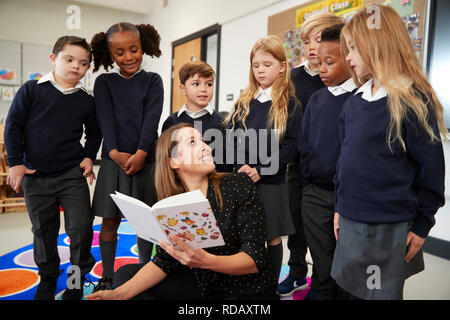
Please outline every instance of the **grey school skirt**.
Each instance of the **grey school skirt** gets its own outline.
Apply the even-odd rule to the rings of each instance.
[[[356,222],[346,218],[341,215],[339,221],[340,229],[332,266],[331,275],[343,290],[358,298],[368,300],[403,300],[403,291],[405,279],[424,270],[423,250],[419,251],[409,263],[405,263],[407,248],[406,244],[407,236],[411,226],[411,222],[407,222],[387,224],[368,224]]]
[[[276,184],[265,184],[257,183],[256,188],[260,194],[265,213],[266,228],[267,240],[270,240],[279,236],[291,235],[295,233],[295,229],[289,207],[288,189],[286,183]]]
[[[131,176],[126,175],[124,171],[112,160],[102,159],[101,162],[93,197],[92,210],[93,214],[100,217],[117,219],[123,217],[119,209],[117,208],[110,195],[116,191],[133,197],[142,201],[151,206],[157,201],[156,191],[154,184],[154,163],[146,163],[143,169]]]

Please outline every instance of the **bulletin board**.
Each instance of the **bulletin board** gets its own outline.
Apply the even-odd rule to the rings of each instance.
[[[323,11],[333,12],[337,15],[342,16],[347,22],[358,10],[373,4],[393,6],[404,20],[410,34],[415,50],[420,62],[425,66],[425,53],[424,46],[426,34],[425,30],[428,23],[427,18],[427,2],[430,0],[319,0],[315,0],[292,8],[274,15],[268,17],[268,34],[279,36],[283,40],[289,63],[291,68],[299,65],[304,62],[304,55],[303,48],[300,37],[300,29],[302,24],[308,17],[308,15]]]

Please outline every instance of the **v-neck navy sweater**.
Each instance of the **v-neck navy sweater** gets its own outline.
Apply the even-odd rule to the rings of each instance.
[[[278,158],[271,148],[271,138],[270,131],[267,127],[267,121],[272,103],[270,100],[264,103],[262,103],[255,99],[250,102],[250,110],[247,118],[245,122],[247,129],[245,139],[237,136],[237,129],[244,129],[243,123],[237,123],[235,132],[227,130],[227,145],[226,156],[234,155],[234,166],[236,171],[246,163],[250,166],[256,168],[261,179],[258,183],[267,184],[279,184],[285,182],[285,175],[287,164],[295,159],[298,155],[297,148],[297,139],[301,118],[301,109],[295,106],[295,101],[291,98],[288,105],[288,110],[289,116],[287,121],[286,130],[281,142],[274,142],[278,151]],[[264,174],[264,172],[275,170],[272,174]],[[239,155],[243,157],[244,163],[239,159]]]
[[[403,151],[398,141],[392,143],[392,153],[386,142],[386,131],[390,118],[386,97],[371,103],[361,98],[361,94],[356,94],[346,101],[339,122],[339,130],[341,145],[341,150],[337,165],[336,182],[336,211],[343,216],[356,221],[371,224],[413,221],[411,231],[421,237],[426,237],[435,222],[434,214],[445,203],[444,192],[445,164],[443,150],[441,142],[431,143],[429,137],[421,127],[415,115],[409,111],[402,127],[402,135],[408,151]],[[436,118],[430,110],[428,121],[436,136],[440,137]]]
[[[41,176],[52,176],[57,175],[78,165],[87,156],[94,161],[101,142],[101,135],[97,125],[94,102],[93,98],[82,90],[69,94],[64,94],[57,89],[48,81],[38,85],[36,80],[29,80],[18,91],[8,113],[5,129],[5,144],[7,152],[7,159],[10,167],[23,164],[29,168],[38,170],[34,175]],[[84,148],[80,142],[83,133],[83,125],[86,138]]]
[[[298,141],[300,153],[300,160],[303,185],[313,183],[323,188],[333,190],[334,188],[333,178],[336,172],[336,165],[340,147],[340,143],[338,133],[338,120],[345,101],[354,93],[350,92],[336,96],[331,93],[326,86],[316,92],[311,96],[302,120],[300,137]]]
[[[321,80],[319,75],[312,76],[307,73],[304,66],[299,66],[299,67],[291,69],[291,74],[290,72],[291,79],[295,88],[295,92],[296,96],[300,102],[302,107],[302,111],[304,112],[311,96],[315,92],[325,86]]]
[[[110,159],[109,153],[112,149],[116,149],[120,152],[125,152],[133,154],[139,149],[147,152],[146,162],[154,162],[156,143],[158,136],[157,132],[163,105],[163,97],[164,93],[162,79],[157,73],[142,71],[127,79],[116,73],[108,73],[102,74],[96,79],[94,87],[94,96],[96,107],[98,121],[104,138],[102,150],[102,159]]]

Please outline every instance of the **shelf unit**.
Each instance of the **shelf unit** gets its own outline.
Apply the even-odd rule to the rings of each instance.
[[[24,198],[22,188],[18,194],[7,184],[7,178],[9,169],[6,157],[7,156],[5,147],[4,138],[4,131],[5,125],[0,123],[0,214],[6,212],[20,212],[27,211]]]

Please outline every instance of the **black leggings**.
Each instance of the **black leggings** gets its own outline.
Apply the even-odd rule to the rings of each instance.
[[[194,272],[188,268],[184,268],[171,274],[160,283],[132,298],[132,300],[202,300],[201,292],[197,284]],[[113,287],[115,288],[130,280],[145,264],[129,264],[122,267],[115,273],[113,281]]]

